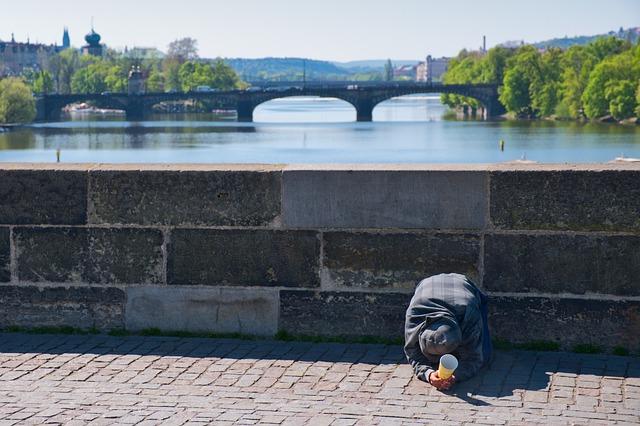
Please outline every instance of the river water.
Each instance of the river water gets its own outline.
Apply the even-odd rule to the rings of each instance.
[[[340,100],[309,98],[286,98],[265,103],[256,109],[253,123],[237,123],[233,116],[211,114],[158,116],[144,122],[127,122],[121,117],[89,115],[76,115],[63,122],[38,124],[0,134],[0,162],[56,162],[58,150],[61,162],[158,163],[378,163],[394,162],[415,163],[492,163],[523,159],[549,163],[573,162],[577,163],[606,162],[622,156],[640,158],[640,126],[567,122],[533,121],[485,121],[452,119],[438,97],[432,95],[397,98],[383,103],[374,109],[374,121],[370,123],[355,123],[355,110],[348,104]],[[504,151],[500,150],[499,140],[504,140]]]

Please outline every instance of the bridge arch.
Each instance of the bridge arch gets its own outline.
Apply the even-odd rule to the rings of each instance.
[[[347,100],[334,96],[317,96],[306,94],[302,95],[298,94],[296,95],[274,97],[259,103],[255,107],[253,113],[253,120],[263,122],[282,122],[287,121],[302,122],[350,122],[356,120],[357,112],[356,106]],[[269,114],[269,108],[280,102],[287,103],[287,108],[283,113],[281,108],[276,112]],[[287,116],[287,118],[282,120],[278,119],[278,115]],[[346,114],[349,118],[345,119]],[[312,108],[315,106],[319,108]]]
[[[435,84],[427,86],[399,87],[394,90],[375,91],[371,95],[371,117],[373,114],[373,109],[380,104],[395,98],[400,98],[405,96],[416,95],[441,94],[456,94],[475,99],[483,106],[485,117],[488,117],[504,113],[504,107],[499,103],[498,98],[497,86],[489,84],[467,85],[462,84],[456,85],[445,85]]]
[[[418,93],[398,96],[394,96],[376,103],[373,107],[372,114],[373,121],[429,121],[441,118],[444,112],[443,109],[446,108],[441,102],[439,93]]]
[[[109,96],[101,94],[72,94],[70,95],[60,95],[48,96],[36,100],[38,113],[38,120],[56,121],[60,119],[64,108],[70,105],[81,103],[90,103],[99,108],[128,111],[128,104],[125,97],[120,98],[113,96]]]

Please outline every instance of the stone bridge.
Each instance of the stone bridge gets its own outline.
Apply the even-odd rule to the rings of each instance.
[[[415,94],[438,93],[448,93],[462,95],[476,99],[483,105],[485,117],[497,116],[506,112],[498,99],[498,86],[493,84],[452,84],[448,85],[433,83],[384,83],[359,85],[354,84],[337,86],[330,83],[315,83],[302,86],[278,86],[249,90],[216,91],[206,92],[129,94],[118,93],[58,95],[46,95],[37,99],[38,121],[54,121],[59,119],[62,109],[67,105],[79,102],[91,102],[98,107],[125,110],[128,119],[133,120],[143,119],[151,111],[153,106],[162,102],[193,100],[208,101],[215,108],[237,110],[239,121],[249,122],[253,120],[253,112],[258,105],[274,99],[297,96],[313,96],[342,99],[355,107],[358,121],[372,121],[373,108],[381,102],[396,97]]]

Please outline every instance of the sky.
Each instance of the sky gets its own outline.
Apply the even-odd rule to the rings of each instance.
[[[556,37],[597,34],[628,27],[640,26],[640,0],[410,0],[162,0],[22,0],[18,1],[0,0],[0,39],[9,40],[14,32],[17,39],[61,44],[63,26],[69,27],[72,44],[79,47],[85,34],[90,31],[92,16],[96,31],[102,35],[102,41],[110,47],[119,48],[126,46],[157,47],[164,51],[173,39],[189,36],[197,39],[201,57],[305,57],[324,60],[343,61],[386,58],[411,60],[424,58],[428,54],[435,56],[454,56],[461,48],[476,49],[482,44],[482,36],[486,34],[488,47],[509,40],[539,41]]]

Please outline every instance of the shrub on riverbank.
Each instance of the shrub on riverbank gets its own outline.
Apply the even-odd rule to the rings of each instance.
[[[28,86],[20,79],[12,77],[0,80],[0,123],[24,123],[33,121],[36,115],[36,111],[35,100]]]
[[[463,51],[451,61],[449,69],[443,79],[445,83],[492,83],[501,85],[500,100],[510,114],[515,116],[535,117],[582,118],[597,119],[608,115],[619,121],[640,115],[640,45],[632,45],[626,41],[612,37],[599,39],[585,46],[573,46],[566,50],[551,48],[543,51],[531,46],[522,46],[516,49],[508,49],[501,47],[490,49],[487,53]],[[453,108],[459,108],[464,106],[477,107],[478,101],[455,95],[442,95],[443,102]]]

